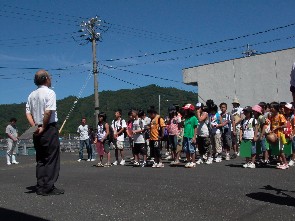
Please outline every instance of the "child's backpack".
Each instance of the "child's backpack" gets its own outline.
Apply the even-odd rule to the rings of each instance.
[[[248,120],[250,121],[247,122],[247,126],[248,128],[252,128],[254,130],[256,123],[255,125],[255,120],[256,119],[252,118]],[[245,121],[246,121],[244,118],[241,122],[241,126],[243,127]]]
[[[165,136],[165,131],[163,135],[162,133],[162,129],[160,125],[160,121],[161,117],[159,115],[158,119],[158,123],[157,121],[158,125],[158,131],[159,137]]]
[[[114,132],[113,128],[109,125],[109,136],[108,134],[107,139],[109,143],[113,143],[114,141]],[[103,125],[103,130],[106,131],[106,126],[105,128],[106,123],[106,121]]]

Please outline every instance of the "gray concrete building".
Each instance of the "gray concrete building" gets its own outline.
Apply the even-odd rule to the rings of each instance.
[[[290,76],[292,65],[295,61],[295,48],[283,50],[248,57],[235,59],[214,63],[183,69],[183,83],[190,85],[194,85],[198,87],[199,101],[211,99],[218,105],[222,102],[230,104],[235,97],[239,99],[242,107],[259,103],[261,101],[269,102],[276,101],[284,101],[289,102],[293,99],[289,90],[290,86]]]

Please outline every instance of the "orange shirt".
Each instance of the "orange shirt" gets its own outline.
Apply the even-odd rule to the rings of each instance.
[[[277,116],[271,116],[270,119],[271,125],[271,129],[272,131],[279,126],[283,126],[286,122],[286,117],[285,119],[284,115],[280,114],[275,115]],[[279,129],[275,131],[275,134],[278,135],[279,133],[283,133],[284,129]]]
[[[163,118],[160,118],[160,121],[159,118],[161,116],[157,115],[151,122],[150,129],[150,140],[159,140],[159,130],[158,132],[159,127],[165,127],[165,124]]]

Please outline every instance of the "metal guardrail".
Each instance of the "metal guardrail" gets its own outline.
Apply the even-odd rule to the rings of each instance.
[[[17,154],[20,155],[35,155],[35,151],[34,146],[32,138],[31,140],[23,140],[19,141],[17,150]],[[78,152],[79,150],[79,140],[75,139],[61,139],[60,142],[60,148],[62,152]],[[6,154],[7,147],[7,143],[6,139],[2,139],[1,141],[0,139],[0,157],[5,156]],[[124,147],[128,149],[130,146],[129,140],[127,137],[124,142]],[[114,149],[114,146],[111,142],[110,149]]]

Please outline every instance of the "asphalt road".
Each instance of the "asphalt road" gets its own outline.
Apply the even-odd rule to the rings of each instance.
[[[56,185],[66,191],[64,195],[56,196],[38,196],[30,190],[36,184],[35,177],[35,160],[33,156],[22,156],[18,158],[20,165],[6,166],[4,157],[0,158],[1,193],[0,198],[0,221],[21,220],[57,220],[70,221],[81,220],[85,221],[90,220],[295,220],[295,167],[283,171],[271,167],[267,168],[246,169],[242,168],[243,159],[239,159],[206,165],[199,165],[195,168],[169,167],[167,163],[164,168],[134,168],[130,166],[113,166],[109,168],[101,168],[93,167],[94,162],[77,162],[77,153],[62,153],[62,159],[60,177]]]

